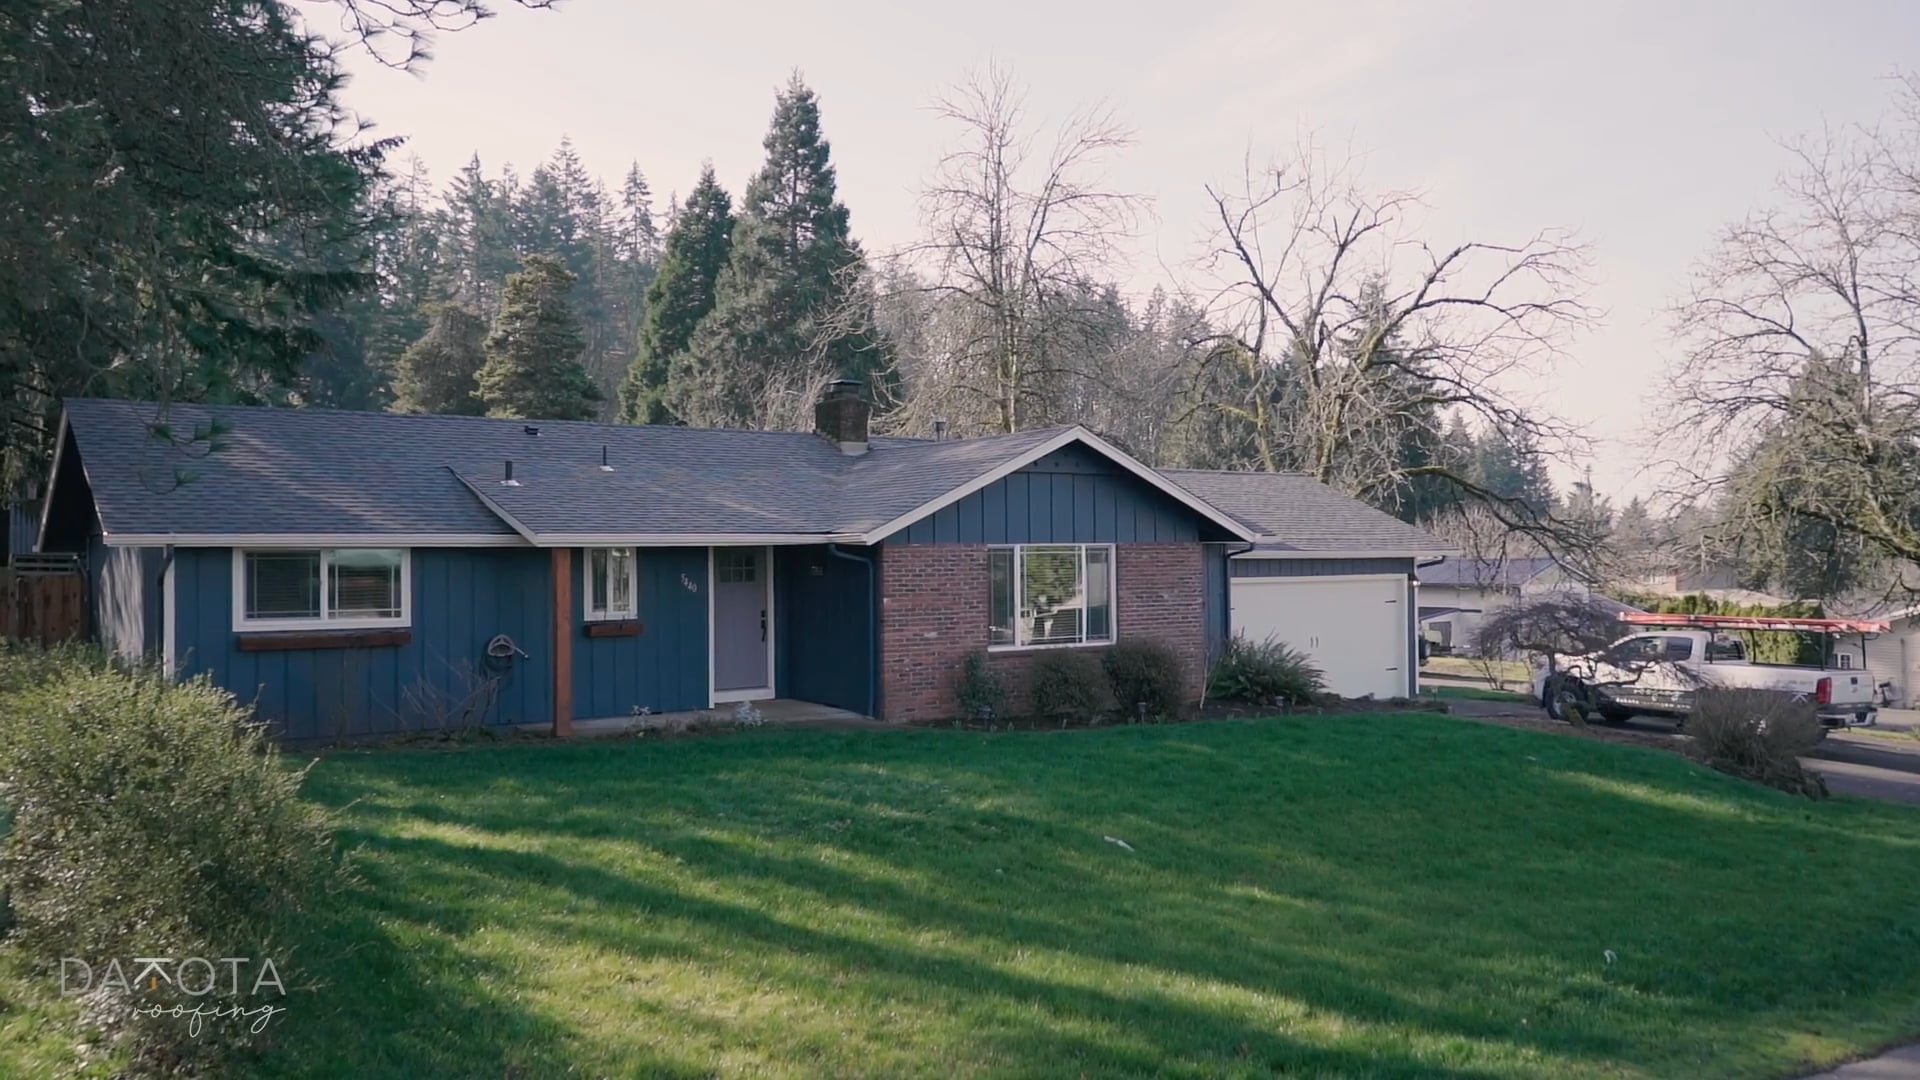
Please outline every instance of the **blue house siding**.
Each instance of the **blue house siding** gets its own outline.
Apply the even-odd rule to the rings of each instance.
[[[1238,549],[1233,545],[1209,544],[1204,547],[1204,615],[1206,630],[1206,646],[1209,663],[1220,656],[1231,633],[1231,609],[1228,591],[1229,573],[1229,552]]]
[[[412,628],[408,644],[388,647],[239,652],[232,617],[232,553],[228,548],[181,548],[175,552],[176,660],[184,676],[205,672],[244,701],[253,701],[260,718],[279,724],[285,739],[324,739],[415,730],[434,722],[407,698],[466,696],[473,675],[486,670],[485,646],[496,634],[508,635],[528,656],[515,656],[501,676],[498,697],[485,723],[549,723],[551,698],[550,587],[549,552],[529,549],[415,549],[412,553]]]
[[[1166,543],[1199,541],[1202,520],[1180,503],[1090,449],[1074,444],[959,500],[887,538],[886,543],[952,543],[975,544],[1038,543]]]
[[[164,549],[156,547],[108,547],[96,536],[89,541],[86,562],[87,587],[90,604],[91,634],[111,655],[126,662],[159,655],[162,647],[161,618],[161,570],[164,564]]]
[[[581,577],[574,585],[573,710],[577,719],[625,716],[642,706],[655,713],[705,708],[708,703],[708,548],[644,548],[637,551],[638,617],[642,631],[638,636],[591,638],[584,636],[585,595]],[[573,553],[573,572],[579,576],[583,551]]]
[[[876,666],[878,652],[876,598],[878,565],[872,561],[878,550],[846,546],[839,550],[862,561],[834,555],[827,545],[775,548],[776,691],[780,696],[820,703],[868,715],[877,710]]]

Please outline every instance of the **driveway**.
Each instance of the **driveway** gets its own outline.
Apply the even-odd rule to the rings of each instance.
[[[1920,805],[1920,711],[1883,709],[1877,735],[1858,731],[1834,731],[1804,763],[1822,774],[1832,792]],[[1506,717],[1545,720],[1538,707],[1516,703],[1486,702],[1467,699],[1448,699],[1448,705],[1453,714],[1493,720]],[[1596,729],[1640,736],[1642,742],[1663,743],[1678,751],[1683,736],[1672,721],[1641,715],[1615,728]]]

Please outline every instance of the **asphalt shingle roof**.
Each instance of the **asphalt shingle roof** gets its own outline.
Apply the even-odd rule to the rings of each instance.
[[[231,406],[173,405],[162,415],[153,403],[70,398],[66,412],[107,534],[389,534],[513,536],[516,531],[473,493],[477,489],[534,534],[825,534],[871,530],[1059,436],[1059,427],[994,437],[939,441],[875,438],[867,455],[849,457],[813,434]],[[218,420],[224,448],[209,455],[202,446],[182,449],[150,434],[158,418],[179,438]],[[507,460],[512,460],[518,487],[501,484]],[[175,482],[179,470],[194,474],[188,483]]]
[[[1162,470],[1168,478],[1261,535],[1251,558],[1263,553],[1294,554],[1322,552],[1361,555],[1372,553],[1445,555],[1454,549],[1447,542],[1300,473]]]
[[[1418,577],[1423,584],[1484,587],[1500,586],[1517,587],[1558,565],[1553,558],[1541,557],[1514,557],[1501,560],[1458,558],[1420,569]]]

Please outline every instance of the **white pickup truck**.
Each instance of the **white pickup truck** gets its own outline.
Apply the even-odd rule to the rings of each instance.
[[[1677,628],[1635,633],[1623,638],[1599,653],[1561,659],[1557,673],[1542,665],[1534,671],[1533,694],[1550,716],[1560,720],[1569,705],[1578,702],[1611,723],[1639,713],[1685,718],[1695,690],[1706,687],[1750,688],[1783,692],[1814,702],[1820,722],[1831,729],[1876,723],[1875,680],[1868,670],[1802,665],[1762,664],[1749,659],[1742,639],[1715,630]]]

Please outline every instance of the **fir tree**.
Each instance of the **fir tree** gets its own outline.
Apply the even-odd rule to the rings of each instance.
[[[685,353],[701,320],[714,309],[716,280],[728,260],[735,224],[731,201],[708,164],[682,207],[678,207],[666,239],[659,269],[646,291],[644,320],[639,333],[635,359],[620,389],[620,417],[628,423],[667,423],[675,419],[663,401],[669,374],[676,358]]]
[[[443,304],[432,310],[426,334],[404,351],[398,363],[394,381],[395,400],[392,408],[398,412],[480,415],[486,410],[477,395],[477,374],[485,362],[486,325],[476,314],[454,304]]]
[[[490,416],[550,419],[592,419],[603,396],[577,360],[585,344],[580,322],[568,299],[575,280],[558,258],[550,255],[531,255],[526,258],[522,271],[507,277],[498,314],[486,343],[486,360],[477,375],[478,392]]]
[[[453,180],[444,199],[441,262],[444,278],[443,289],[486,318],[498,307],[500,284],[518,265],[511,207],[512,185],[510,173],[498,182],[486,178],[477,153]]]
[[[689,423],[754,426],[768,385],[802,377],[809,363],[854,378],[869,377],[875,364],[869,343],[854,334],[818,341],[827,320],[839,317],[861,253],[849,234],[847,207],[838,201],[829,143],[822,137],[818,100],[797,74],[780,94],[764,144],[767,160],[746,191],[727,267],[717,283],[714,309],[695,336],[687,363],[672,368],[669,396],[677,413]]]

